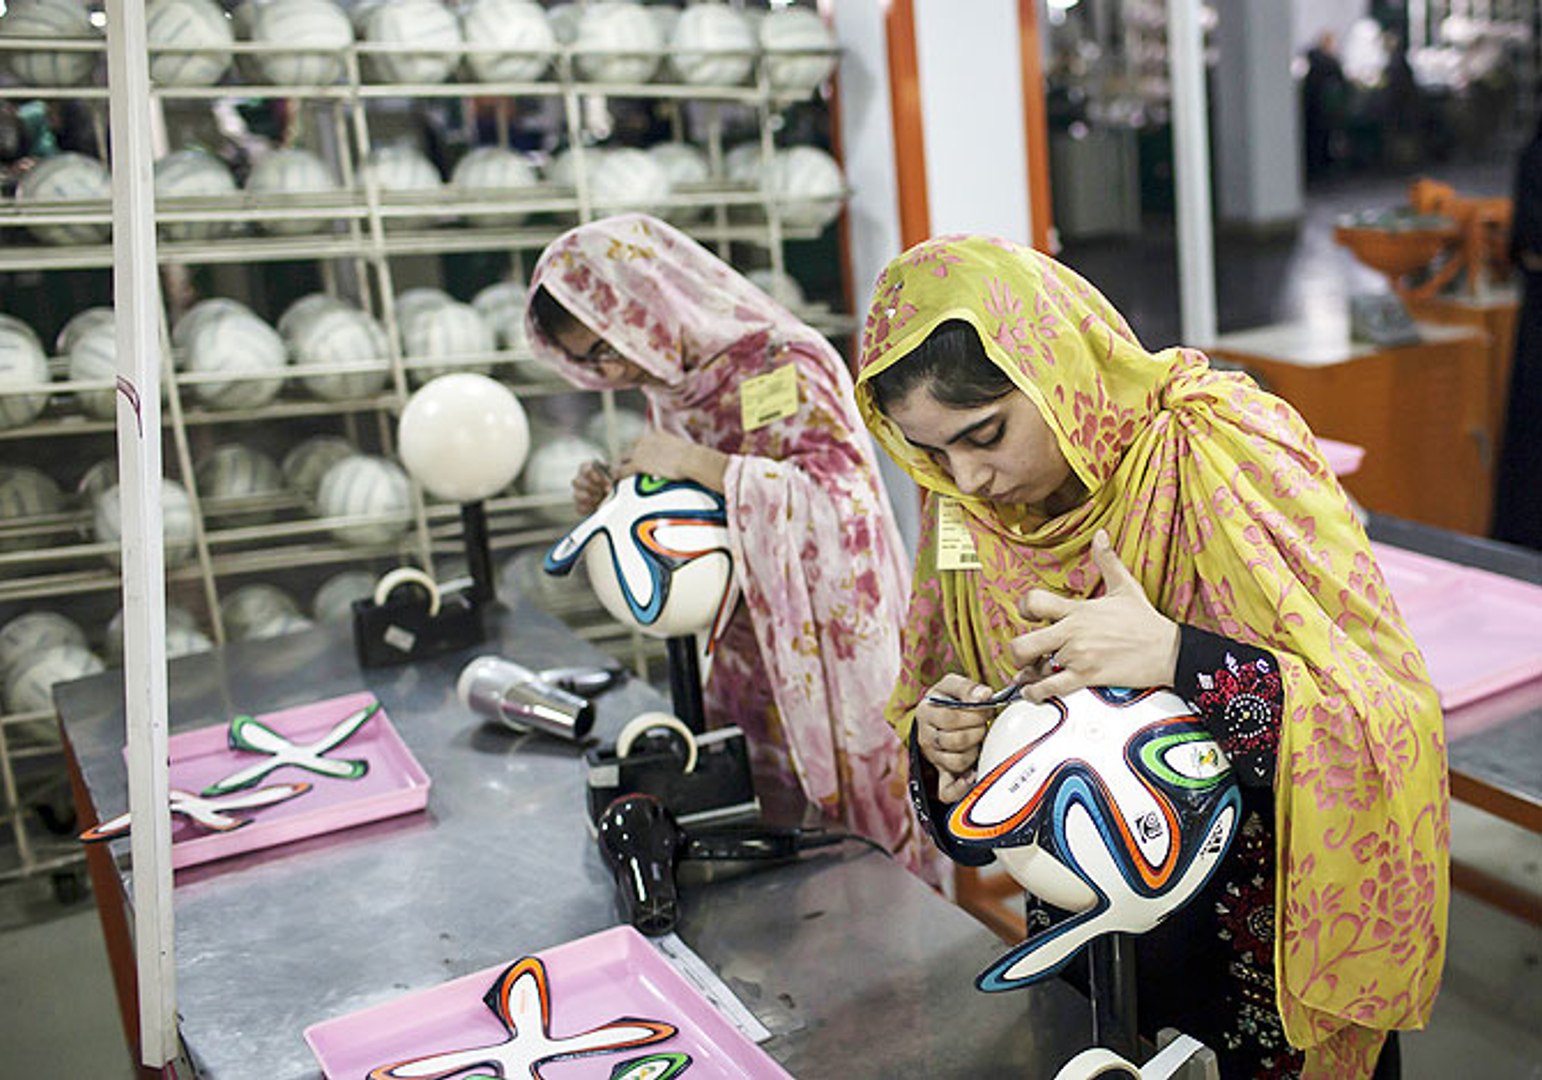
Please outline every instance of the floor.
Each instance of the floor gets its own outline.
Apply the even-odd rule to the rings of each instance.
[[[97,917],[90,897],[60,899],[50,879],[0,885],[0,1080],[126,1080],[134,1076],[118,1017]],[[1406,1036],[1403,1055],[1407,1080],[1445,1080],[1455,1076],[1542,1080],[1542,926],[1518,920],[1462,895],[1452,904],[1449,954],[1443,989],[1429,1028]],[[1220,330],[1224,332],[1305,314],[1318,304],[1342,305],[1351,291],[1380,288],[1380,278],[1354,264],[1331,240],[1332,222],[1343,211],[1402,202],[1410,176],[1345,180],[1313,188],[1303,226],[1291,235],[1266,240],[1219,231],[1216,246]],[[1070,243],[1061,256],[1104,290],[1151,348],[1179,341],[1175,243],[1170,223],[1153,222],[1139,239]],[[1454,847],[1465,859],[1542,894],[1542,839],[1461,805],[1453,807]],[[1468,195],[1504,193],[1510,184],[1506,163],[1431,169]]]

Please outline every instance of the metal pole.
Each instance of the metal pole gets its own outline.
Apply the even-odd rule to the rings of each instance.
[[[675,714],[696,735],[706,731],[702,695],[702,682],[697,655],[695,638],[691,635],[668,638],[666,643],[672,705]]]
[[[1199,0],[1167,0],[1168,51],[1176,188],[1176,217],[1178,237],[1181,325],[1184,343],[1203,346],[1213,343],[1217,335],[1208,120],[1203,36]]]
[[[471,597],[478,602],[490,602],[496,598],[495,578],[493,573],[488,529],[484,501],[478,500],[461,504],[461,513],[465,550],[472,583]]]
[[[1110,933],[1093,939],[1088,946],[1089,972],[1089,995],[1092,1007],[1094,1043],[1112,1050],[1129,1061],[1141,1061],[1139,1038],[1135,973],[1135,954],[1133,937],[1126,933]]]
[[[170,812],[168,787],[167,674],[165,651],[165,587],[161,498],[162,478],[160,305],[154,220],[152,126],[144,4],[130,0],[108,0],[107,32],[113,199],[114,295],[118,371],[117,422],[122,532],[121,540],[124,620],[124,690],[132,835],[134,940],[140,1013],[140,1058],[145,1066],[161,1069],[177,1056]]]

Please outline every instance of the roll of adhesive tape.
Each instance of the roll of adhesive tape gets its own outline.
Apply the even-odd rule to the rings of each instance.
[[[687,754],[684,772],[688,774],[694,770],[698,756],[696,737],[679,717],[660,711],[642,713],[625,725],[619,734],[616,745],[617,758],[626,758],[636,739],[649,729],[662,728],[674,731],[686,741]]]
[[[1098,1077],[1110,1080],[1143,1080],[1143,1074],[1139,1068],[1112,1051],[1102,1047],[1093,1047],[1078,1054],[1065,1064],[1055,1075],[1055,1080],[1093,1080]]]
[[[441,602],[440,590],[435,581],[424,571],[416,567],[402,566],[388,572],[380,578],[376,585],[373,597],[374,603],[378,606],[385,605],[391,593],[404,584],[417,584],[427,591],[429,598],[428,616],[432,618],[439,613]]]

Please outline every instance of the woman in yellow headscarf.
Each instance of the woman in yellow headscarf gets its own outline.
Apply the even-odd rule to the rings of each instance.
[[[1035,701],[1088,685],[1171,686],[1193,703],[1227,752],[1244,787],[1244,823],[1231,853],[1197,900],[1138,941],[1141,1027],[1180,1026],[1218,1051],[1225,1076],[1395,1076],[1395,1042],[1382,1054],[1386,1032],[1426,1023],[1443,967],[1448,891],[1448,790],[1441,714],[1422,659],[1390,597],[1358,519],[1299,415],[1241,375],[1216,372],[1191,348],[1148,353],[1105,299],[1078,275],[1031,249],[987,237],[942,237],[919,244],[881,274],[866,321],[856,395],[865,423],[922,488],[922,530],[898,686],[887,715],[912,752],[918,812],[933,821],[968,790],[990,714],[928,705],[930,692],[975,699],[1016,680]]]

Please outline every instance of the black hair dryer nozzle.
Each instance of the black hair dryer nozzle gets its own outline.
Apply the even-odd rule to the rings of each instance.
[[[617,798],[609,804],[598,822],[598,843],[603,859],[615,878],[619,911],[627,922],[646,935],[659,936],[672,931],[678,918],[678,898],[674,868],[684,843],[683,835],[670,813],[659,800],[648,795],[634,794]]]

